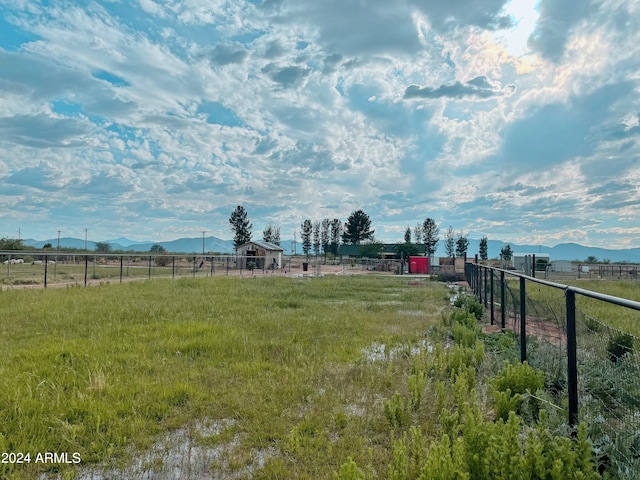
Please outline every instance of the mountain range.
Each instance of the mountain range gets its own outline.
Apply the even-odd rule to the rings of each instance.
[[[627,262],[632,263],[640,263],[640,248],[622,249],[608,249],[584,246],[576,243],[564,243],[551,247],[540,245],[521,245],[509,243],[513,253],[535,254],[540,253],[548,254],[551,260],[578,260],[583,261],[590,257],[594,257],[599,261],[608,260],[613,263]],[[180,253],[203,253],[203,237],[185,238],[162,242],[146,241],[140,242],[121,237],[111,240],[106,240],[112,251],[148,252],[153,245],[159,244],[169,252]],[[95,250],[97,242],[69,237],[59,238],[59,244],[57,238],[44,240],[24,239],[23,244],[28,247],[41,248],[46,244],[50,244],[55,247],[59,245],[61,249],[84,249]],[[234,252],[233,241],[210,236],[204,238],[204,252],[211,253],[230,254]],[[508,243],[495,240],[488,240],[488,258],[498,258],[501,250]],[[469,239],[468,256],[472,257],[479,251],[479,239]],[[294,253],[294,243],[291,239],[280,242],[286,254]],[[444,243],[441,239],[435,256],[445,256]],[[302,244],[298,241],[295,247],[295,253],[302,254]]]

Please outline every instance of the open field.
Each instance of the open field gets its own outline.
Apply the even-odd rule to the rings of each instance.
[[[448,305],[446,288],[442,284],[417,282],[398,276],[362,276],[305,278],[274,276],[267,278],[218,277],[111,284],[93,288],[6,290],[0,292],[0,451],[30,454],[30,463],[0,463],[0,477],[22,479],[61,475],[65,478],[141,478],[144,474],[167,478],[330,478],[349,457],[383,475],[391,456],[389,428],[382,401],[406,389],[410,352],[425,345],[425,331],[441,320],[441,311]],[[36,462],[37,454],[67,454],[68,463]]]
[[[576,303],[577,309],[591,318],[609,326],[640,338],[640,312],[611,304],[598,300],[585,297],[577,294]],[[640,283],[629,280],[572,280],[565,283],[579,288],[640,302]],[[558,289],[531,282],[527,287],[527,295],[541,305],[547,305],[558,312],[563,312],[564,302],[564,290]],[[518,290],[517,281],[510,281],[513,290]]]
[[[373,266],[346,262],[342,264],[326,263],[318,259],[309,258],[307,270],[303,270],[304,256],[286,257],[280,269],[261,268],[252,270],[237,267],[233,256],[181,256],[162,257],[159,265],[154,257],[134,255],[119,255],[113,254],[107,257],[95,254],[87,255],[50,255],[46,265],[34,255],[24,255],[28,261],[21,263],[0,265],[0,289],[17,288],[34,288],[46,286],[53,287],[96,285],[108,283],[119,283],[156,278],[209,278],[215,276],[252,276],[263,277],[301,275],[347,275],[374,272]],[[388,269],[384,273],[391,273]]]

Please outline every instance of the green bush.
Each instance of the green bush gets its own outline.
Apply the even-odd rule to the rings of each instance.
[[[544,372],[534,370],[527,362],[510,364],[505,361],[505,366],[492,380],[491,385],[494,395],[496,418],[506,420],[511,411],[518,413],[525,398],[525,394],[534,393],[544,387]],[[537,407],[533,406],[534,413],[537,413]]]
[[[453,305],[458,308],[463,309],[470,313],[474,315],[477,320],[482,320],[484,313],[484,307],[475,297],[467,295],[460,295],[455,301]]]
[[[626,333],[620,333],[609,340],[607,350],[609,354],[609,358],[612,362],[616,363],[623,359],[627,355],[633,353],[634,337]]]

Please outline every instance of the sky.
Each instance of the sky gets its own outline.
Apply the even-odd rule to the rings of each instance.
[[[467,236],[523,244],[552,246],[566,242],[614,249],[640,247],[640,0],[153,0],[0,0],[0,237],[50,239],[59,235],[101,241],[123,236],[133,240],[163,241],[206,234],[231,239],[229,217],[238,204],[246,208],[257,240],[268,223],[281,227],[281,239],[290,239],[305,219],[346,218],[360,208],[370,216],[377,241],[402,242],[405,230],[433,217],[443,234],[449,227]]]

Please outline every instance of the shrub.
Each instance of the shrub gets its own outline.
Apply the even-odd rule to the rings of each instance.
[[[466,295],[462,295],[457,298],[454,303],[455,307],[463,309],[470,313],[474,315],[477,320],[482,320],[484,313],[484,307],[475,297]]]
[[[494,394],[494,399],[496,414],[496,418],[507,420],[510,412],[520,413],[521,406],[525,399],[525,394],[536,391],[543,388],[544,384],[544,372],[533,369],[527,362],[510,364],[506,362],[504,368],[496,375],[491,384]],[[538,405],[531,405],[532,412],[537,415]]]
[[[609,358],[612,362],[616,363],[622,359],[627,355],[633,353],[634,336],[624,333],[620,333],[609,340],[607,350],[609,354]]]
[[[164,267],[169,265],[172,261],[172,257],[170,256],[169,256],[166,252],[161,254],[154,257],[155,263],[158,266]]]

